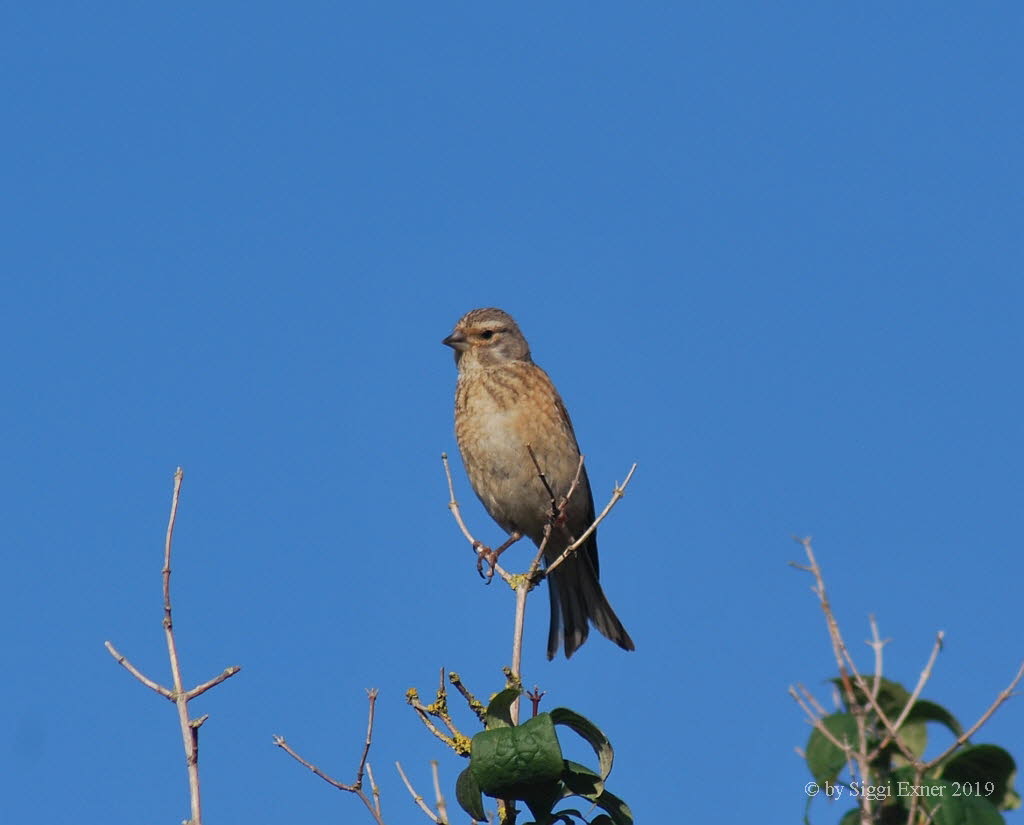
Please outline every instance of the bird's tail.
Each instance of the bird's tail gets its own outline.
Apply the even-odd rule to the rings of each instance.
[[[585,547],[558,566],[548,578],[551,612],[547,654],[549,661],[558,653],[560,639],[564,638],[565,655],[568,659],[587,640],[590,622],[607,638],[625,650],[635,650],[634,643],[609,603],[600,585],[597,570]]]

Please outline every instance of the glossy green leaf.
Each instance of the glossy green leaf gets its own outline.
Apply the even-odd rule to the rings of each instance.
[[[570,760],[565,760],[562,780],[568,790],[573,794],[594,800],[604,791],[604,784],[600,775],[585,766]]]
[[[613,757],[613,750],[609,740],[599,728],[583,716],[567,708],[559,707],[552,710],[550,714],[554,724],[568,727],[587,741],[594,750],[598,758],[600,775],[602,780],[606,779],[612,769]]]
[[[460,806],[472,819],[482,822],[487,820],[487,815],[483,806],[482,794],[478,784],[468,766],[458,776],[456,784],[456,798]]]
[[[511,708],[521,692],[513,688],[506,688],[494,696],[488,704],[485,714],[485,728],[489,730],[502,727],[512,727]]]
[[[1011,755],[999,746],[983,744],[964,747],[949,758],[942,768],[941,777],[948,782],[952,782],[961,793],[985,798],[998,808],[1010,809],[1015,801],[1019,804],[1019,798],[1012,787],[1012,782],[1016,772],[1016,765]]]
[[[985,798],[974,796],[964,796],[955,784],[942,780],[923,781],[916,789],[920,796],[919,805],[921,809],[931,815],[933,825],[1005,825],[1005,821],[994,805]],[[905,804],[909,806],[910,800],[904,799]]]
[[[945,726],[955,736],[959,737],[963,731],[962,727],[953,714],[944,707],[930,700],[919,699],[915,703],[907,717],[907,721],[914,721],[937,722]]]
[[[605,811],[611,818],[614,825],[633,825],[633,817],[631,811],[624,801],[607,791],[605,791],[593,802],[600,808]]]
[[[558,779],[562,774],[564,762],[550,714],[543,713],[516,727],[500,727],[480,732],[473,737],[471,745],[470,768],[482,792],[493,797],[525,800],[536,792],[537,787]]]

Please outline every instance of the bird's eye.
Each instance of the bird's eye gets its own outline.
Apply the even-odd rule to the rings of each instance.
[[[489,340],[493,338],[496,333],[492,330],[485,330],[479,335],[485,340]]]

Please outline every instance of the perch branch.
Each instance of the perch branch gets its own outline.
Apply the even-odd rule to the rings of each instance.
[[[442,453],[442,461],[446,476],[449,492],[448,508],[452,513],[455,520],[464,536],[470,544],[480,560],[490,549],[473,536],[468,529],[461,515],[460,508],[455,497],[453,482],[447,455],[446,453]],[[511,584],[511,577],[502,567],[495,562],[493,569],[507,583]]]
[[[622,484],[615,486],[611,498],[606,506],[584,533],[565,549],[560,556],[547,566],[545,575],[548,575],[568,558],[574,552],[585,543],[618,502],[624,495],[626,489],[638,465],[634,463]]]

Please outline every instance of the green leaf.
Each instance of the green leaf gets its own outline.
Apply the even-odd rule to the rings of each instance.
[[[835,780],[847,761],[845,753],[815,728],[811,733],[805,750],[808,766],[814,779],[821,784]],[[857,741],[857,725],[853,715],[846,713],[836,713],[823,718],[822,723],[838,742],[847,742],[854,746]]]
[[[854,808],[845,813],[838,825],[860,825],[861,817],[859,808]]]
[[[633,825],[633,816],[629,808],[624,801],[607,791],[605,791],[593,802],[599,807],[607,812],[610,816],[614,825]]]
[[[933,825],[1005,825],[1005,821],[996,808],[987,799],[975,796],[964,796],[952,783],[942,780],[925,781],[915,789],[922,795],[919,804],[922,809],[931,815]],[[906,804],[910,804],[910,800],[905,800]]]
[[[489,730],[502,727],[512,727],[511,710],[512,705],[520,695],[520,691],[513,688],[507,688],[494,695],[487,707],[485,714],[485,728]]]
[[[456,798],[460,806],[472,819],[483,822],[487,820],[487,815],[484,809],[481,791],[470,769],[468,767],[460,773],[456,783]]]
[[[1016,765],[1011,755],[999,746],[983,744],[965,747],[954,754],[942,767],[941,778],[954,783],[961,793],[966,794],[969,790],[972,795],[985,798],[998,808],[1010,809],[1014,802],[1019,803],[1019,799],[1011,785],[1016,771]]]
[[[558,820],[552,813],[554,806],[563,796],[563,787],[560,781],[554,780],[553,781],[534,784],[518,792],[519,797],[505,797],[521,799],[526,804],[537,823],[550,823]]]
[[[613,757],[613,750],[609,740],[599,728],[583,716],[567,708],[559,707],[552,710],[550,714],[554,724],[567,726],[587,741],[594,750],[598,758],[600,774],[602,780],[606,779],[612,769]]]
[[[565,760],[562,781],[571,793],[594,801],[604,790],[604,784],[601,776],[587,767],[569,760]]]
[[[926,748],[927,742],[927,731],[924,721],[907,721],[899,729],[900,739],[918,759],[922,756]],[[887,749],[892,753],[895,764],[906,765],[907,761],[902,752],[896,746],[891,746]]]
[[[470,768],[482,792],[492,797],[527,800],[538,793],[539,786],[543,786],[542,796],[548,796],[547,785],[561,776],[564,765],[561,751],[550,714],[543,713],[516,727],[501,727],[482,731],[474,736],[471,743]]]
[[[956,736],[959,737],[963,731],[962,727],[952,713],[942,706],[930,700],[918,699],[915,703],[907,717],[907,721],[914,721],[937,722],[942,724]]]

